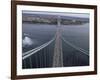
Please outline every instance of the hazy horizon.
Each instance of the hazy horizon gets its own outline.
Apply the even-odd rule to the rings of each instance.
[[[48,15],[52,15],[65,16],[73,17],[84,18],[89,18],[89,13],[78,13],[66,12],[53,12],[41,11],[29,11],[23,10],[22,13],[29,14],[35,14]]]

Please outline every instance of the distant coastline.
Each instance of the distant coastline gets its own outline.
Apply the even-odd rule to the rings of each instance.
[[[56,25],[58,20],[60,20],[60,23],[63,25],[79,25],[80,23],[80,25],[85,23],[89,23],[89,19],[87,18],[71,17],[67,16],[65,17],[61,16],[59,19],[59,17],[45,16],[40,16],[42,15],[38,16],[33,15],[23,14],[22,18],[22,22],[25,23],[38,24],[48,24],[53,25],[51,24]]]

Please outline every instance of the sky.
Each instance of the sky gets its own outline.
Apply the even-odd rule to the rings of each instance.
[[[50,12],[38,11],[23,11],[23,13],[30,14],[40,14],[53,15],[60,15],[65,16],[78,17],[85,18],[89,18],[89,14],[87,13],[71,13],[67,12],[69,13],[65,12]]]

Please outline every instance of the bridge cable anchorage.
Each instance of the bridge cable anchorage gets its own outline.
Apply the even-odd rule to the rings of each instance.
[[[33,54],[37,52],[51,44],[55,39],[55,38],[54,36],[51,40],[38,47],[26,52],[22,54],[22,58],[23,60],[27,58]]]
[[[88,56],[90,55],[88,54],[89,52],[77,46],[76,46],[68,41],[63,38],[65,37],[62,37],[62,39],[65,43],[69,45],[75,49],[83,53]]]

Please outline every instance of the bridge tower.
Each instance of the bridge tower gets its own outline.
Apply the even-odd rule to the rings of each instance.
[[[61,27],[61,16],[58,16],[57,21],[57,27]]]

